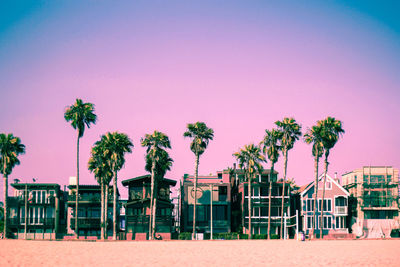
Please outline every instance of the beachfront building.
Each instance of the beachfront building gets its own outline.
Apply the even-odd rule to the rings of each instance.
[[[219,171],[216,175],[202,176],[204,175],[198,176],[197,185],[196,218],[196,233],[199,234],[198,238],[199,240],[204,233],[214,233],[231,232],[231,194],[230,177],[228,171]],[[193,216],[194,198],[195,194],[194,189],[194,175],[185,174],[181,180],[180,203],[181,208],[180,213],[180,232],[193,232]]]
[[[61,238],[65,232],[66,224],[66,215],[64,201],[64,193],[60,189],[60,185],[51,183],[17,183],[10,184],[14,189],[13,197],[9,197],[9,228],[15,238],[22,239],[52,239]]]
[[[333,179],[328,175],[326,175],[323,222],[320,221],[321,216],[323,187],[324,174],[321,174],[318,179],[318,186],[316,214],[316,223],[315,227],[317,236],[319,236],[321,226],[323,230],[323,235],[328,235],[328,237],[347,237],[349,232],[347,227],[348,207],[348,199],[351,194],[339,184],[337,179]],[[302,223],[303,230],[306,235],[310,234],[312,229],[314,208],[315,186],[315,180],[299,190],[300,192]]]
[[[365,166],[342,175],[342,184],[350,193],[352,199],[351,204],[352,230],[357,236],[371,238],[390,237],[391,229],[399,229],[399,170],[390,166]]]
[[[270,169],[264,169],[262,173],[258,174],[252,182],[252,188],[251,203],[252,211],[251,218],[252,234],[268,234],[268,219],[271,215],[271,234],[280,235],[282,195],[283,189],[283,181],[277,181],[278,173],[276,170],[272,175]],[[248,210],[248,183],[245,178],[243,170],[234,170],[231,175],[232,193],[232,223],[233,231],[238,232],[249,233],[248,221],[249,217]],[[284,214],[288,216],[291,214],[290,207],[291,190],[290,185],[287,181],[285,185],[284,208]],[[271,213],[269,216],[269,186],[272,182],[271,199]]]
[[[126,227],[125,231],[127,240],[144,240],[148,239],[150,210],[151,186],[151,175],[147,174],[122,181],[123,186],[128,187],[129,195],[125,208],[126,216]],[[173,206],[170,196],[170,187],[177,185],[175,180],[173,180],[164,178],[156,180],[157,196],[155,201],[157,206],[156,215],[156,236],[161,236],[162,239],[166,240],[171,239],[171,234],[174,230],[174,223],[172,214]]]
[[[79,238],[84,239],[99,239],[101,234],[101,189],[100,185],[79,185],[79,198],[78,213],[75,212],[76,204],[76,186],[74,177],[71,177],[69,186],[68,199],[67,206],[68,204],[68,209],[67,232],[69,236],[73,236],[75,232],[75,216],[78,215],[78,224]],[[108,195],[107,230],[107,235],[112,237],[113,225],[113,193],[112,186],[110,186]],[[117,202],[119,199],[119,193],[117,190]],[[119,224],[117,224],[117,231],[119,231]],[[117,215],[117,222],[119,218],[119,212]],[[117,211],[119,211],[119,207],[117,204]]]

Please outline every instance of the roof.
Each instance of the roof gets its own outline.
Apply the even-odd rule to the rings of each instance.
[[[13,183],[10,185],[16,189],[24,189],[26,185],[29,188],[36,188],[34,187],[41,188],[46,187],[55,188],[60,187],[60,185],[55,183]]]
[[[145,175],[144,175],[128,179],[122,181],[122,185],[126,186],[130,183],[134,181],[137,181],[151,179],[151,174],[147,174]],[[175,186],[177,182],[177,181],[171,179],[165,178],[163,178],[163,181],[173,186]]]
[[[338,183],[327,174],[326,176],[328,181],[329,179],[332,182],[348,196],[350,196],[350,193],[345,189]],[[304,187],[302,186],[299,190],[300,193],[301,191],[301,196],[303,197],[307,191],[313,187],[315,182],[316,181],[312,181],[312,182],[305,186],[303,190],[300,190]],[[318,181],[319,181],[324,177],[324,173],[323,173],[318,177]]]

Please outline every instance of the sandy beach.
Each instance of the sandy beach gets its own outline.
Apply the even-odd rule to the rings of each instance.
[[[0,240],[0,252],[1,266],[155,266],[244,266],[290,266],[294,265],[313,266],[393,266],[400,264],[400,240],[346,240],[308,241],[302,242],[293,240],[285,241],[275,240],[271,241],[259,240],[248,241],[244,240],[236,241],[168,241],[134,242],[96,242],[74,241],[35,241],[13,240]]]

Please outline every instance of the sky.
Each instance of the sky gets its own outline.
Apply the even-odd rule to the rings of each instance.
[[[304,132],[319,120],[332,116],[342,121],[345,133],[330,153],[329,175],[342,174],[362,166],[373,165],[399,167],[400,127],[399,121],[400,79],[400,1],[378,1],[0,1],[0,132],[17,135],[26,147],[26,154],[20,157],[21,164],[15,168],[9,178],[10,183],[16,178],[28,183],[35,177],[39,183],[58,183],[63,186],[69,184],[69,176],[76,176],[76,131],[64,119],[64,110],[78,98],[94,104],[98,122],[87,130],[80,142],[80,184],[96,184],[94,176],[86,169],[91,147],[104,133],[117,131],[128,134],[134,144],[133,153],[126,155],[126,166],[119,172],[119,189],[123,198],[128,196],[120,181],[145,174],[145,148],[141,147],[139,139],[157,129],[170,137],[172,148],[169,152],[174,161],[173,168],[165,177],[178,180],[186,173],[193,174],[195,158],[189,147],[191,140],[182,138],[187,125],[201,120],[215,131],[214,139],[200,159],[199,174],[206,175],[231,167],[235,161],[232,154],[248,143],[260,143],[266,129],[273,129],[275,121],[292,116],[301,124]],[[289,152],[288,176],[301,185],[312,181],[315,170],[310,146],[300,139]],[[283,157],[280,157],[275,169],[283,175]],[[4,187],[0,186],[1,201]]]

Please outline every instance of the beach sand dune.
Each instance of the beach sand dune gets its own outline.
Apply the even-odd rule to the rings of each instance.
[[[308,241],[303,242],[292,240],[285,241],[277,240],[267,241],[263,240],[215,241],[156,241],[142,242],[138,241],[102,242],[68,241],[36,241],[14,240],[0,240],[0,266],[155,266],[278,266],[299,266],[400,266],[400,240],[342,240]]]

